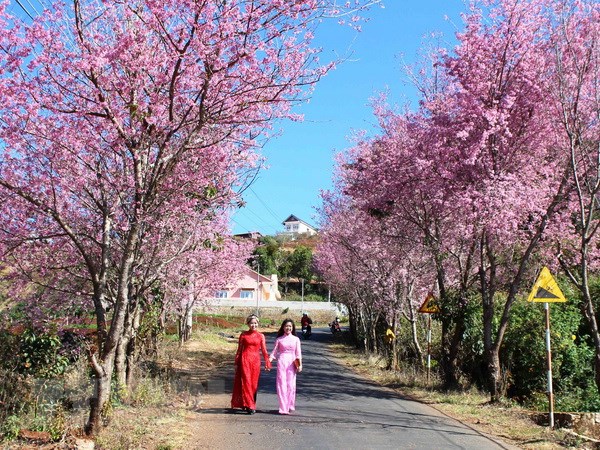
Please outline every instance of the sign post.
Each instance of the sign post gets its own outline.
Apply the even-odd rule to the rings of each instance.
[[[435,302],[435,298],[432,292],[429,292],[424,302],[419,309],[418,312],[428,314],[427,346],[427,382],[429,385],[430,378],[431,356],[431,314],[438,313],[441,311]]]
[[[543,267],[528,297],[528,302],[543,302],[545,311],[545,335],[547,354],[547,380],[549,404],[549,424],[550,428],[554,428],[554,402],[552,380],[552,362],[551,353],[550,330],[550,316],[549,303],[554,302],[566,302],[566,299],[552,275],[547,267]]]

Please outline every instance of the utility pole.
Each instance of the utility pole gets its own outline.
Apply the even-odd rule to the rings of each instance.
[[[257,255],[256,263],[257,265],[257,289],[256,296],[256,316],[259,317],[259,306],[260,286],[260,263]]]
[[[303,307],[304,301],[304,280],[302,277],[301,282],[302,283],[301,286],[302,286],[301,291],[301,308],[303,314],[304,312],[304,305]]]

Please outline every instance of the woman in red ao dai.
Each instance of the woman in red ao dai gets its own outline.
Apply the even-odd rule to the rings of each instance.
[[[261,368],[261,362],[260,355],[262,354],[265,361],[265,369],[270,371],[271,365],[268,356],[264,334],[257,331],[258,325],[258,317],[255,315],[250,315],[246,320],[249,330],[241,333],[235,358],[235,368],[234,387],[232,395],[231,404],[231,408],[241,408],[249,414],[254,414],[256,407],[256,399]]]
[[[277,372],[276,383],[280,414],[288,414],[295,409],[296,385],[296,373],[302,371],[302,360],[300,339],[295,334],[295,323],[290,319],[285,319],[282,324],[278,332],[274,348],[270,355],[269,361],[277,360]],[[294,363],[298,359],[298,366]]]

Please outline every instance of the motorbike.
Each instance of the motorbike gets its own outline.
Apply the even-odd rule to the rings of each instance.
[[[301,334],[304,340],[305,339],[309,339],[312,333],[312,329],[310,325],[305,325],[307,326],[303,326],[301,330]]]
[[[334,320],[329,324],[332,334],[335,334],[341,332],[341,328],[339,322]]]

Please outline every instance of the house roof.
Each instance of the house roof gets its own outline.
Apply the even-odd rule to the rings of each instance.
[[[248,239],[258,239],[262,237],[262,235],[260,232],[256,231],[251,231],[251,232],[235,234],[234,237]]]
[[[260,282],[270,282],[272,281],[270,277],[262,274],[257,273],[256,271],[248,267],[246,267],[246,274],[250,276],[255,279],[259,277]]]
[[[292,222],[296,221],[301,222],[301,220],[296,217],[296,216],[292,214],[286,219],[281,223],[284,224],[288,222]]]
[[[316,230],[317,229],[313,226],[302,220],[298,218],[294,215],[292,214],[285,220],[281,223],[284,225],[289,222],[298,222],[302,223],[308,227],[314,230]]]

